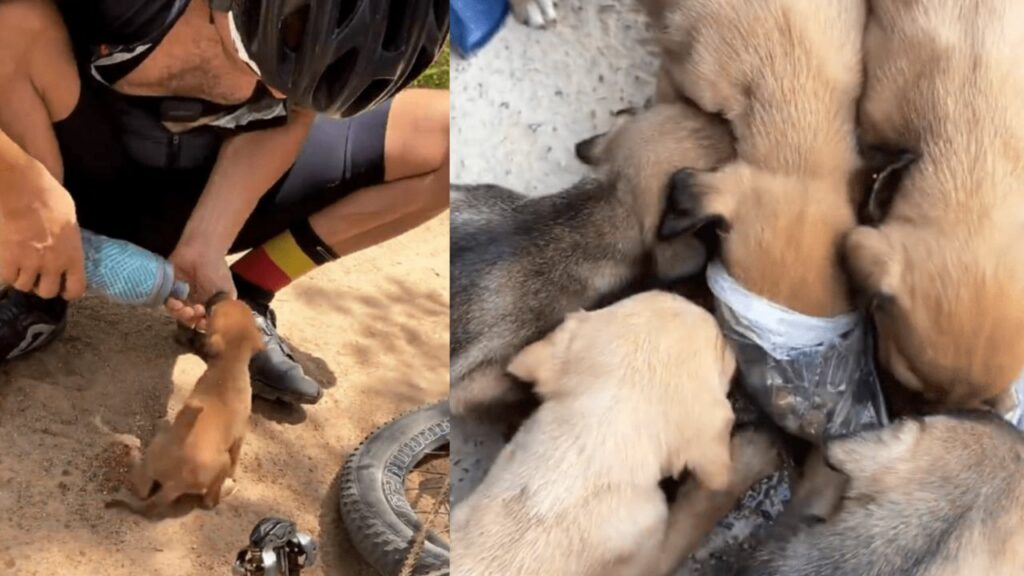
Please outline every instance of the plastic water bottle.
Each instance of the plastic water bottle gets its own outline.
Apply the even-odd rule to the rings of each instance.
[[[130,242],[109,238],[82,229],[86,279],[88,291],[102,294],[115,301],[127,304],[152,307],[161,306],[170,296],[184,301],[189,293],[188,283],[175,280],[173,265],[163,258]]]

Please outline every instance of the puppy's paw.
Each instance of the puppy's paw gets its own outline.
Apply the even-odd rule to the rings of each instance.
[[[553,26],[557,23],[557,15],[554,3],[554,0],[511,0],[512,9],[516,19],[530,27],[539,28],[545,28]]]
[[[771,435],[765,432],[753,430],[745,430],[735,434],[731,441],[732,465],[732,483],[736,488],[744,491],[756,482],[778,470],[782,466],[777,447]]]
[[[231,496],[236,493],[238,489],[238,484],[230,477],[225,479],[222,485],[220,495],[221,499],[227,498]]]
[[[659,230],[659,239],[668,240],[694,231],[704,224],[710,221],[713,217],[705,214],[702,204],[699,178],[701,174],[691,169],[683,169],[674,173],[669,179],[665,209]]]

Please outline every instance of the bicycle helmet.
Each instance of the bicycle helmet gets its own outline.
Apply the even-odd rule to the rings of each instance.
[[[374,106],[398,92],[425,71],[437,56],[447,37],[449,24],[449,0],[211,0],[211,8],[227,13],[234,27],[233,34],[265,83],[285,94],[290,103],[320,112],[343,117],[351,116]]]

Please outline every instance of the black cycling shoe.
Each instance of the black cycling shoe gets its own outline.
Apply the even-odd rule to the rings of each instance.
[[[266,304],[249,303],[253,310],[253,314],[257,324],[263,334],[266,349],[256,354],[249,365],[254,394],[263,398],[294,404],[315,404],[323,397],[323,391],[318,383],[306,375],[291,351],[278,334],[276,330],[276,314]]]
[[[21,292],[9,287],[2,287],[0,291],[0,361],[12,360],[43,348],[61,335],[66,327],[67,317],[67,302],[61,298],[46,300],[33,294]]]
[[[265,304],[247,302],[252,309],[255,321],[262,334],[266,349],[256,354],[252,359],[250,365],[250,373],[254,395],[265,399],[293,404],[316,404],[324,394],[318,383],[306,375],[289,348],[276,332],[276,317],[273,311]],[[205,357],[202,334],[179,323],[176,340],[197,354]]]

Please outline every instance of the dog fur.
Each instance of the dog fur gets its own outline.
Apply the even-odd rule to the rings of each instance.
[[[823,522],[810,525],[794,536],[765,545],[748,565],[733,573],[739,576],[859,576],[870,574],[881,576],[957,576],[1024,574],[1024,475],[1024,435],[996,415],[980,412],[900,420],[891,426],[830,442],[827,446],[828,463],[851,478],[836,514]]]
[[[647,0],[641,2],[653,19],[663,53],[662,82],[707,112],[723,115],[736,137],[737,161],[714,170],[686,169],[672,177],[670,200],[661,232],[668,237],[711,223],[722,223],[727,232],[722,241],[722,258],[731,275],[753,292],[793,310],[817,317],[833,316],[853,309],[839,255],[843,236],[856,225],[856,183],[861,165],[856,139],[856,102],[862,86],[861,47],[865,17],[864,0],[763,0]],[[660,86],[659,101],[672,90]]]
[[[860,108],[862,135],[867,147],[887,152],[897,163],[878,177],[871,204],[889,208],[878,227],[859,227],[846,240],[846,257],[857,284],[872,297],[879,336],[879,359],[898,381],[934,403],[949,407],[978,407],[984,404],[1005,405],[1005,391],[1024,369],[1024,259],[1017,257],[1024,242],[1024,119],[1024,71],[1009,55],[1024,52],[1024,4],[1011,0],[874,0],[865,38],[866,88]]]
[[[726,396],[736,363],[711,314],[689,301],[665,291],[644,292],[597,311],[572,313],[553,333],[523,349],[511,362],[508,370],[522,380],[534,383],[543,402],[503,450],[481,485],[454,510],[452,533],[460,548],[453,567],[458,576],[659,575],[671,571],[755,481],[773,471],[778,461],[769,441],[755,434],[730,439],[734,416]],[[700,486],[678,498],[670,513],[658,480],[678,474],[689,469]]]
[[[577,144],[577,156],[598,169],[598,175],[555,194],[531,198],[494,185],[451,186],[452,242],[452,342],[451,346],[452,410],[457,414],[492,403],[517,391],[504,376],[505,366],[514,353],[554,329],[570,311],[593,306],[649,274],[671,280],[699,271],[707,256],[701,243],[691,236],[681,236],[661,243],[656,234],[665,202],[665,183],[675,170],[687,166],[705,170],[733,158],[730,135],[724,124],[686,105],[675,103],[656,106],[631,117],[632,112],[619,114],[619,124],[609,132]]]
[[[510,0],[512,11],[517,20],[531,27],[540,28],[545,28],[553,26],[557,23],[557,14],[553,0]]]
[[[176,416],[173,424],[162,426],[143,456],[134,451],[131,475],[133,495],[123,495],[111,501],[108,505],[124,505],[136,512],[151,517],[162,515],[183,494],[197,494],[202,496],[202,506],[208,509],[217,506],[222,495],[222,487],[229,478],[233,481],[243,441],[248,429],[251,410],[251,384],[249,372],[249,362],[254,353],[263,348],[262,338],[248,306],[239,300],[225,300],[215,304],[210,314],[206,350],[208,367]]]

